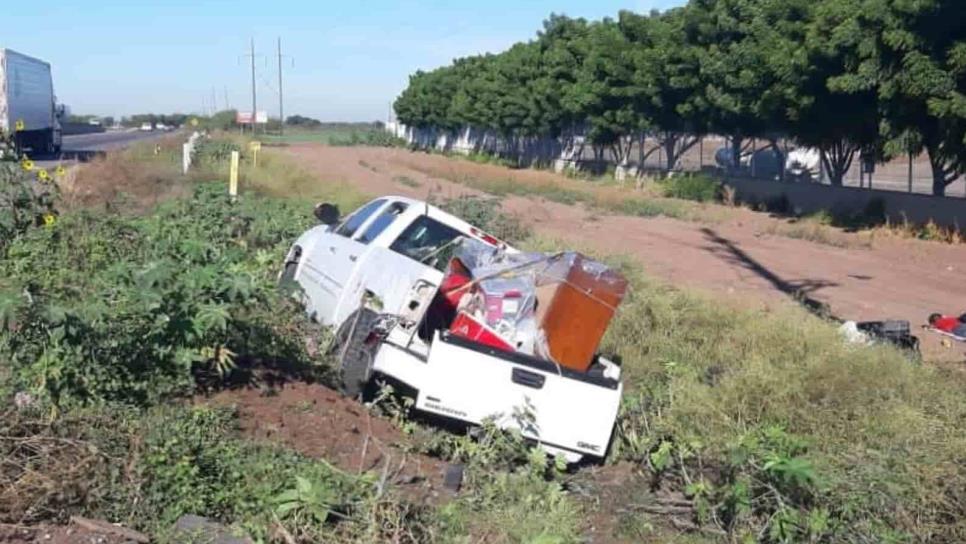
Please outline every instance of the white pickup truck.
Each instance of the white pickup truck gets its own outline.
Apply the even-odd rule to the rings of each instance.
[[[451,333],[447,328],[430,323],[431,305],[439,290],[449,260],[445,250],[463,237],[494,246],[506,245],[481,230],[429,204],[404,197],[386,196],[369,202],[341,221],[336,207],[324,203],[316,207],[316,215],[322,223],[301,235],[289,251],[280,279],[300,285],[298,293],[309,315],[320,323],[335,327],[344,390],[355,396],[374,375],[385,375],[416,390],[416,409],[474,425],[490,419],[501,428],[516,428],[554,455],[562,455],[571,463],[585,456],[600,458],[606,454],[616,419],[622,392],[619,366],[599,356],[595,360],[595,372],[580,373],[543,359],[496,349]]]

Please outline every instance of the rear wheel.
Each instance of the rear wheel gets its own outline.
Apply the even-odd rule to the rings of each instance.
[[[378,315],[373,311],[366,308],[360,308],[351,314],[338,329],[334,344],[334,352],[339,363],[340,376],[342,392],[347,396],[355,398],[362,393],[371,376],[373,359],[379,343],[371,344],[367,343],[375,325]]]

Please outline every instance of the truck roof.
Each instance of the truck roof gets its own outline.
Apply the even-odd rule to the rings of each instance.
[[[506,245],[510,251],[516,251],[517,250],[504,241],[500,240],[476,226],[425,201],[409,197],[398,195],[383,195],[371,200],[385,199],[404,203],[409,207],[416,210],[423,209],[428,216],[452,227],[464,233],[468,233],[493,245]]]
[[[12,54],[34,62],[46,65],[49,69],[50,63],[29,55],[24,54],[8,48],[0,48],[0,57],[7,56],[5,55]]]

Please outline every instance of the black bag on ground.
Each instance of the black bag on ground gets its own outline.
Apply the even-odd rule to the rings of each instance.
[[[860,322],[856,324],[858,329],[866,333],[877,340],[889,342],[902,349],[908,350],[918,354],[919,352],[919,339],[910,333],[911,329],[909,321],[905,320],[885,320],[883,321],[876,321]]]

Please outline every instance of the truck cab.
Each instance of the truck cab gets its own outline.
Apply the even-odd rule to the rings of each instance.
[[[313,318],[322,324],[337,327],[359,306],[364,296],[394,311],[399,308],[412,285],[420,281],[439,285],[448,261],[445,253],[459,237],[468,237],[495,246],[503,243],[466,222],[424,202],[400,196],[385,196],[370,201],[338,223],[319,225],[306,232],[295,242],[286,260],[285,275],[303,288],[305,308]]]

